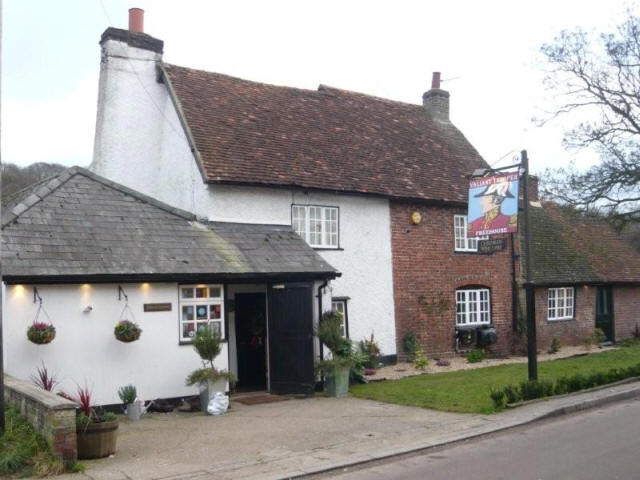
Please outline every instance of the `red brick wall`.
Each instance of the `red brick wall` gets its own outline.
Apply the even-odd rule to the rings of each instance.
[[[554,337],[558,339],[562,345],[580,345],[586,337],[593,334],[595,327],[595,311],[596,287],[588,286],[574,286],[575,304],[574,318],[570,320],[564,320],[548,321],[548,288],[536,288],[536,300],[535,304],[536,312],[536,322],[537,328],[536,332],[537,348],[540,353],[548,350]]]
[[[616,341],[632,337],[637,326],[640,330],[640,287],[613,287],[614,321],[615,335]]]
[[[460,287],[472,285],[482,285],[491,289],[492,319],[498,333],[498,343],[491,348],[494,353],[507,354],[512,350],[512,276],[511,243],[508,238],[506,250],[489,255],[454,252],[454,214],[467,214],[464,210],[436,207],[400,202],[391,202],[391,217],[394,287],[397,348],[399,356],[403,357],[403,338],[410,330],[417,334],[426,354],[430,356],[455,353],[455,290]],[[410,224],[410,216],[413,211],[421,212],[422,220],[419,225]]]

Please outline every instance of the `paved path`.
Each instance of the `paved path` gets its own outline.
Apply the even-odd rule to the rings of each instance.
[[[485,437],[479,440],[459,443],[447,448],[429,450],[421,454],[388,461],[382,464],[339,475],[332,472],[329,477],[338,480],[373,480],[382,479],[397,480],[425,478],[432,480],[445,480],[456,478],[482,480],[509,479],[536,480],[552,479],[583,480],[630,479],[639,478],[638,459],[640,420],[640,401],[635,399],[601,407],[597,410],[577,414],[510,430]]]
[[[406,407],[353,398],[333,399],[320,397],[249,406],[234,403],[231,412],[218,418],[199,414],[153,414],[133,424],[122,421],[118,441],[118,452],[113,458],[85,462],[88,470],[82,475],[68,475],[60,478],[80,480],[84,477],[96,480],[208,479],[251,478],[270,479],[292,477],[427,448],[527,423],[544,417],[598,404],[612,397],[618,399],[640,395],[640,383],[636,382],[592,392],[558,398],[506,411],[497,415],[479,415],[455,414],[411,407]]]

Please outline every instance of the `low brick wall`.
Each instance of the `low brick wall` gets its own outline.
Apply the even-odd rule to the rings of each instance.
[[[15,378],[5,374],[4,379],[4,389],[5,405],[18,409],[45,439],[54,453],[64,461],[65,465],[69,465],[77,460],[76,411],[76,404],[52,393],[43,390],[30,383]]]

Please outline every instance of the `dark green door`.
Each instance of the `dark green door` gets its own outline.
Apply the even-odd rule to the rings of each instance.
[[[597,295],[596,302],[596,328],[600,328],[604,333],[608,341],[614,341],[615,336],[614,327],[614,320],[613,305],[612,290],[610,286],[598,286],[596,294]]]

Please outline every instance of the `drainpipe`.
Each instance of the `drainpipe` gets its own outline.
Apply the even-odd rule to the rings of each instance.
[[[318,325],[322,318],[322,313],[323,315],[322,306],[322,290],[328,286],[328,281],[326,278],[323,283],[318,288]],[[323,345],[321,341],[320,344],[320,359],[323,360]]]

